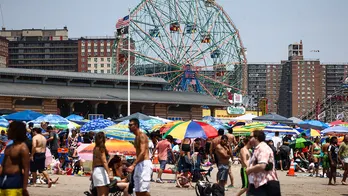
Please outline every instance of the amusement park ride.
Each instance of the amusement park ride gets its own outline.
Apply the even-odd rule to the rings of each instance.
[[[140,4],[130,12],[130,22],[127,30],[127,34],[118,35],[113,47],[113,74],[127,74],[128,54],[128,44],[130,44],[130,69],[131,75],[141,75],[155,77],[161,77],[167,80],[169,83],[166,90],[196,92],[206,94],[222,100],[227,101],[228,93],[236,93],[245,94],[247,85],[246,80],[247,62],[245,54],[246,50],[243,46],[238,30],[220,5],[213,0],[142,0]]]
[[[332,94],[328,96],[322,100],[318,100],[316,104],[316,107],[314,108],[307,114],[301,117],[303,119],[316,119],[321,120],[325,122],[331,122],[335,120],[341,120],[348,121],[348,77],[342,81],[342,86],[338,89]]]

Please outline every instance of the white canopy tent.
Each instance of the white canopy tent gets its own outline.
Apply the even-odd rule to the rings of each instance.
[[[247,121],[252,121],[253,117],[254,118],[258,116],[251,114],[246,114],[232,119],[233,120],[238,121],[242,120]]]

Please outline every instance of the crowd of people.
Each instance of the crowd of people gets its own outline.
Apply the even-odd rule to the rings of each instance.
[[[135,136],[134,144],[136,151],[136,158],[131,162],[122,156],[110,155],[105,145],[106,137],[103,132],[81,134],[74,130],[70,132],[57,131],[46,122],[41,122],[41,128],[35,128],[30,123],[27,130],[25,123],[15,121],[10,123],[7,133],[1,132],[1,147],[7,146],[4,151],[4,159],[0,168],[0,195],[29,195],[27,188],[29,183],[35,186],[39,175],[50,188],[58,179],[51,179],[45,162],[48,148],[52,155],[57,160],[53,167],[53,173],[58,174],[65,174],[67,167],[73,168],[73,173],[83,169],[81,162],[78,157],[77,147],[82,143],[94,143],[91,179],[95,194],[101,196],[113,191],[120,191],[126,196],[130,195],[134,191],[136,195],[150,195],[150,182],[163,183],[162,174],[168,170],[167,163],[176,166],[170,170],[176,176],[172,181],[179,187],[189,187],[200,179],[202,166],[211,166],[216,164],[217,172],[216,180],[218,187],[215,191],[225,192],[230,187],[234,187],[234,175],[232,171],[232,165],[236,162],[241,164],[240,175],[243,184],[237,195],[243,195],[246,191],[248,195],[280,195],[280,185],[276,170],[288,170],[292,164],[296,171],[309,172],[312,176],[329,177],[329,185],[336,184],[337,169],[338,165],[344,169],[343,177],[341,183],[346,185],[348,170],[348,135],[345,135],[342,143],[339,147],[337,137],[326,138],[323,143],[319,138],[313,138],[313,143],[300,149],[291,148],[292,141],[296,139],[291,134],[282,137],[276,132],[274,137],[266,142],[266,134],[260,130],[253,131],[249,136],[234,136],[231,128],[225,135],[225,130],[219,129],[217,137],[205,139],[199,138],[185,138],[181,140],[174,138],[169,134],[164,140],[159,132],[145,133],[139,130],[139,119],[131,119],[128,125],[130,130]],[[158,158],[159,164],[158,175],[154,176],[153,160]],[[59,148],[68,148],[68,153],[60,153]],[[7,140],[12,140],[13,144],[5,146]],[[323,170],[323,174],[319,175],[320,166]],[[299,137],[307,138],[306,134]]]

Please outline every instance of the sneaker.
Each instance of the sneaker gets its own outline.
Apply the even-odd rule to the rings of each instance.
[[[157,183],[164,183],[161,179],[157,179],[156,182]]]

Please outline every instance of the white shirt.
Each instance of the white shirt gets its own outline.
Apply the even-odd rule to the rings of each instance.
[[[279,136],[275,136],[271,138],[273,139],[272,140],[276,149],[279,150],[279,148],[282,144],[282,140]]]
[[[149,144],[149,157],[152,157],[153,152],[154,148],[154,146],[153,142],[149,139],[148,146]]]

